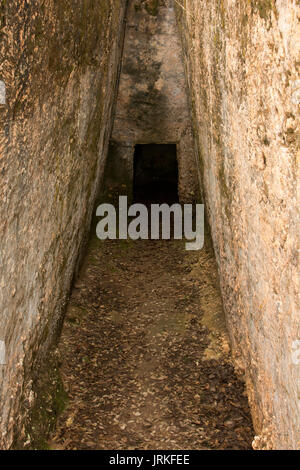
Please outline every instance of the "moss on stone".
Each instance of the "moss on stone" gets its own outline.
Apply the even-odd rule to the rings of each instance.
[[[134,7],[136,12],[138,12],[142,11],[142,7],[141,4],[135,4]]]
[[[145,5],[145,8],[148,13],[153,16],[158,16],[159,12],[160,2],[160,0],[148,0]]]
[[[253,12],[258,12],[260,16],[260,17],[266,21],[270,19],[271,17],[272,11],[277,17],[277,11],[276,7],[275,0],[251,0],[252,13]]]
[[[224,2],[224,0],[220,0],[220,7],[221,23],[222,29],[224,32],[226,25],[226,8]]]
[[[219,168],[218,175],[220,186],[220,192],[224,207],[225,213],[228,219],[230,219],[230,213],[231,215],[230,206],[232,202],[232,194],[228,186],[226,181],[225,172],[224,162],[223,160]]]
[[[47,440],[54,429],[58,416],[63,412],[68,402],[68,396],[64,389],[62,381],[60,376],[57,355],[52,351],[43,362],[36,367],[32,383],[32,393],[35,397],[33,406],[25,401],[22,404],[23,411],[27,416],[25,423],[24,434],[14,442],[13,449],[20,450],[24,449],[29,450],[48,450],[49,446]],[[32,371],[30,371],[30,376],[32,376]]]

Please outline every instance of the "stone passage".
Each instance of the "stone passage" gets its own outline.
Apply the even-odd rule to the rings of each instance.
[[[59,354],[56,349],[63,326],[62,371],[70,401],[49,446],[72,448],[134,447],[249,448],[252,436],[254,449],[300,449],[299,167],[300,143],[299,119],[300,91],[300,0],[42,0],[1,1],[0,20],[0,448],[42,448],[66,402],[59,370]],[[186,254],[179,243],[96,243],[93,238],[83,270],[78,278],[89,236],[94,206],[98,197],[112,203],[120,193],[132,199],[203,201],[218,271],[217,280],[210,247],[197,254]],[[219,281],[232,356],[229,356],[220,298],[216,288]],[[243,384],[247,392],[254,428],[252,432]],[[73,284],[65,325],[64,316]],[[104,176],[108,191],[103,196]]]

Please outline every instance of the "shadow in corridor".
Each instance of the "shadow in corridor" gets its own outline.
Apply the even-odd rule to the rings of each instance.
[[[134,175],[133,194],[134,202],[145,203],[166,203],[170,204],[178,202],[178,170],[176,144],[170,144],[166,145],[152,144],[147,145],[136,145],[134,159]]]

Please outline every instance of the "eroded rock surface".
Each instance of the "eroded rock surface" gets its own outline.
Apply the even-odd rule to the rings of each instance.
[[[300,47],[299,2],[282,0],[223,1],[179,0],[176,6],[182,36],[193,114],[194,128],[201,166],[202,185],[218,263],[228,326],[234,348],[236,363],[246,373],[247,385],[257,436],[254,444],[256,448],[296,448],[300,446],[299,363],[293,359],[299,335],[299,161],[299,51]]]
[[[37,362],[52,341],[58,327],[78,256],[90,223],[94,199],[102,172],[111,128],[111,117],[115,94],[121,48],[125,0],[111,0],[95,2],[91,0],[75,2],[71,0],[59,1],[12,0],[1,3],[0,18],[1,33],[0,54],[0,120],[1,126],[0,191],[1,195],[0,222],[1,243],[0,262],[1,313],[0,320],[0,340],[6,344],[6,366],[0,366],[0,401],[1,405],[0,446],[6,448],[12,443],[14,429],[21,438],[20,430],[27,408],[32,408],[35,398],[32,380],[37,370]]]

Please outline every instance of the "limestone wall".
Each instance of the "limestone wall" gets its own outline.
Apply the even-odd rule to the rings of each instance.
[[[179,0],[175,2],[182,37],[196,139],[202,176],[203,190],[219,268],[223,296],[236,364],[244,372],[257,435],[254,448],[300,448],[300,376],[299,251],[299,115],[300,93],[299,67],[300,31],[299,27],[300,7],[297,0]]]
[[[10,447],[14,433],[19,439],[23,416],[20,406],[25,404],[29,409],[35,402],[31,379],[39,359],[48,349],[59,325],[78,256],[89,228],[93,203],[104,165],[111,126],[111,116],[116,88],[122,40],[125,0],[63,0],[12,0],[1,3],[0,16],[0,149],[0,233],[1,237],[0,260],[0,339],[6,347],[6,365],[0,365],[0,448]]]

